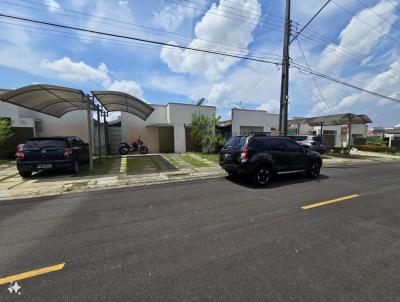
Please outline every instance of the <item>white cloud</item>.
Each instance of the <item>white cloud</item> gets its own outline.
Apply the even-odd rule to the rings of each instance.
[[[133,81],[122,80],[120,81],[115,81],[109,86],[106,89],[114,91],[118,91],[127,93],[132,95],[144,101],[143,92],[141,88],[137,83]]]
[[[56,0],[44,0],[44,4],[48,6],[48,10],[51,12],[55,12],[59,10],[61,6],[60,5]]]
[[[196,48],[216,50],[223,50],[226,52],[227,45],[220,46],[206,41],[218,41],[219,43],[232,45],[237,48],[246,49],[253,39],[252,34],[258,22],[238,22],[234,20],[220,16],[221,12],[230,10],[226,0],[221,0],[218,5],[213,3],[210,9],[206,12],[201,21],[196,24],[195,29],[195,34],[196,38],[188,45],[191,47]],[[199,53],[188,50],[173,49],[168,47],[163,47],[161,53],[161,58],[173,72],[188,73],[195,75],[203,75],[208,79],[212,81],[220,79],[227,69],[236,63],[241,59],[212,55],[203,53]],[[260,14],[261,10],[258,0],[244,0],[241,6],[241,11],[250,14]],[[247,49],[242,51],[244,55],[248,53]],[[177,44],[173,41],[169,42]]]
[[[264,110],[268,112],[269,113],[279,113],[279,101],[275,100],[276,99],[272,99],[267,102],[262,104],[258,107],[255,109],[260,110]]]
[[[231,104],[232,100],[232,86],[226,83],[218,83],[213,85],[209,94],[207,97],[208,103],[211,105],[227,107]]]
[[[127,0],[119,0],[118,3],[118,5],[122,7],[127,10],[130,10],[129,3]]]
[[[79,62],[73,62],[68,56],[58,60],[50,61],[45,59],[41,61],[40,66],[45,69],[49,71],[53,72],[60,78],[70,81],[86,82],[91,81],[101,82],[106,86],[110,81],[109,71],[106,65],[102,63],[96,68],[92,67],[81,61]]]
[[[372,50],[379,45],[382,40],[390,31],[391,27],[390,23],[393,23],[398,17],[395,12],[395,8],[386,0],[382,1],[372,8],[373,12],[369,9],[364,9],[354,17],[351,20],[345,28],[340,34],[339,38],[340,40],[339,44],[329,44],[325,49],[318,64],[320,68],[327,70],[335,68],[339,68],[344,64],[342,56],[349,57],[349,49],[352,53],[356,53],[361,56],[370,54]],[[383,22],[381,18],[377,14],[383,16],[387,22]],[[360,20],[360,19],[372,26],[368,26]],[[366,64],[365,60],[361,63]],[[371,27],[375,28],[377,30],[373,30]]]

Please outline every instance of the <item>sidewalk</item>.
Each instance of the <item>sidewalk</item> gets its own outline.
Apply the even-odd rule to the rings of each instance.
[[[217,163],[193,153],[187,153],[183,154],[155,154],[146,156],[140,155],[118,157],[113,159],[112,165],[104,175],[77,176],[60,173],[51,173],[47,174],[43,173],[35,174],[30,178],[26,179],[21,178],[18,174],[14,164],[9,167],[4,167],[0,169],[0,200],[27,198],[65,194],[72,192],[86,192],[103,190],[115,188],[122,188],[174,182],[181,182],[185,181],[221,177],[227,176],[225,171],[219,167]],[[394,155],[379,154],[367,152],[369,154],[354,154],[347,157],[340,157],[328,155],[324,156],[323,167],[338,167],[356,164],[389,162],[394,161],[400,161],[400,156]],[[164,172],[165,165],[160,165],[155,162],[155,166],[149,167],[154,160],[149,160],[149,156],[160,156],[172,166],[177,169],[173,171],[168,170]],[[140,170],[131,172],[128,161],[140,158],[142,159],[143,166],[132,167]]]
[[[27,198],[65,194],[72,192],[96,191],[115,188],[119,188],[139,186],[172,182],[179,182],[198,179],[202,179],[226,176],[225,171],[220,168],[218,164],[197,157],[193,154],[187,153],[184,156],[192,158],[196,160],[204,162],[205,167],[195,167],[188,162],[182,159],[184,155],[176,154],[157,154],[145,156],[141,155],[125,156],[114,159],[112,166],[106,174],[101,175],[81,176],[77,176],[59,173],[42,174],[44,173],[35,174],[30,178],[24,179],[19,176],[14,164],[10,167],[4,168],[0,170],[0,200]],[[173,166],[175,171],[167,172],[157,172],[157,166],[151,167],[150,156],[160,156]],[[137,174],[129,174],[127,170],[127,161],[131,158],[137,158],[141,157],[146,164],[141,172]]]

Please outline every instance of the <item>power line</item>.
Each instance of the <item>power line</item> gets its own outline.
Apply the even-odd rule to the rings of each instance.
[[[25,2],[53,9],[60,10],[72,13],[87,16],[103,20],[115,22],[121,24],[125,24],[129,26],[142,28],[153,31],[161,32],[178,36],[180,36],[191,39],[195,39],[206,42],[220,45],[227,46],[233,49],[240,49],[248,51],[248,49],[230,44],[199,38],[192,35],[187,35],[161,29],[137,24],[130,22],[121,20],[117,20],[112,18],[99,16],[97,15],[91,14],[69,9],[59,8],[55,6],[42,3],[38,3],[33,1],[25,0],[20,0]],[[15,6],[23,7],[36,10],[45,11],[41,9],[1,0],[0,2]],[[69,15],[60,13],[60,12],[55,11],[51,14],[56,14],[73,18],[78,18],[75,16]],[[111,24],[98,21],[92,20],[94,22],[111,26],[115,26]],[[164,36],[156,33],[143,31],[143,32],[147,33],[164,37]],[[136,29],[134,31],[142,32]],[[265,55],[269,55],[266,52]],[[87,20],[82,18],[81,18],[83,20]]]
[[[291,64],[300,71],[302,70],[314,75],[340,84],[360,91],[376,96],[396,102],[400,103],[400,100],[375,92],[362,88],[347,82],[342,81],[325,74],[309,69],[306,67],[299,64]]]
[[[108,36],[125,39],[143,42],[157,45],[168,46],[173,48],[177,48],[187,50],[195,51],[205,53],[230,57],[235,58],[248,60],[279,65],[280,63],[267,60],[259,59],[251,57],[226,53],[217,51],[202,49],[192,47],[173,44],[163,42],[140,38],[124,35],[110,33],[88,29],[74,26],[66,25],[44,21],[16,16],[4,14],[0,14],[0,17],[3,17],[13,19],[50,26],[91,33],[95,34]]]
[[[256,22],[249,22],[243,19],[234,18],[229,16],[223,15],[225,14],[220,14],[206,10],[202,9],[197,6],[198,7],[191,6],[184,3],[174,1],[170,0],[164,0],[164,1],[187,7],[201,11],[201,12],[210,14],[233,20],[239,22],[245,23],[258,26],[257,25],[259,24]],[[260,26],[271,30],[274,31],[280,31],[282,27],[279,25],[277,25],[271,24],[275,26],[274,27],[270,27],[263,25],[265,24],[260,24]]]
[[[290,41],[289,44],[291,44],[308,26],[322,11],[331,1],[332,0],[328,0],[317,12],[302,28]]]
[[[390,22],[380,14],[378,13],[373,9],[368,6],[363,2],[361,0],[357,0],[360,4],[376,15],[386,23],[392,26],[398,30],[400,30],[400,27],[399,27],[396,25]]]
[[[348,14],[352,16],[358,20],[362,23],[370,28],[375,31],[379,33],[384,37],[391,40],[397,44],[399,44],[400,46],[400,42],[391,37],[383,31],[379,30],[375,27],[362,19],[357,15],[356,15],[347,9],[343,6],[332,0],[331,0],[336,6],[340,8]]]
[[[327,106],[330,110],[332,109],[328,102],[326,100],[315,78],[312,74],[311,76],[316,87],[319,92],[320,96],[323,101]],[[304,59],[304,61],[308,69],[310,69],[310,67],[307,60],[303,50],[302,48],[299,40],[297,40],[298,45],[302,55]]]

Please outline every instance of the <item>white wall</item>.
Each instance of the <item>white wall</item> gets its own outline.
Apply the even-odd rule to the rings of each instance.
[[[216,113],[216,108],[212,106],[198,106],[187,104],[170,103],[167,105],[168,109],[168,123],[175,125],[181,125],[185,124],[186,125],[190,125],[192,121],[193,114],[199,114],[203,115],[207,117],[215,117]]]
[[[255,127],[263,127],[263,132],[271,132],[271,128],[279,129],[279,114],[271,114],[261,110],[232,109],[232,136],[240,135],[240,126]]]

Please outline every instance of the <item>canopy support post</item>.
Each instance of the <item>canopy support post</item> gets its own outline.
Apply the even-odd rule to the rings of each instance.
[[[105,154],[106,158],[110,155],[109,152],[109,143],[108,132],[108,128],[107,119],[106,121],[107,114],[106,112],[102,112],[103,120],[103,128],[105,140]]]
[[[90,171],[93,171],[93,147],[92,132],[92,128],[91,105],[91,100],[89,94],[87,97],[87,113],[88,131],[89,150],[89,159]],[[82,101],[84,102],[84,95]]]
[[[323,135],[323,124],[321,121],[320,126],[320,134],[322,138]]]
[[[100,111],[100,107],[97,107],[97,119],[98,125],[97,129],[98,139],[98,154],[101,161],[102,152],[101,151],[101,128]]]

